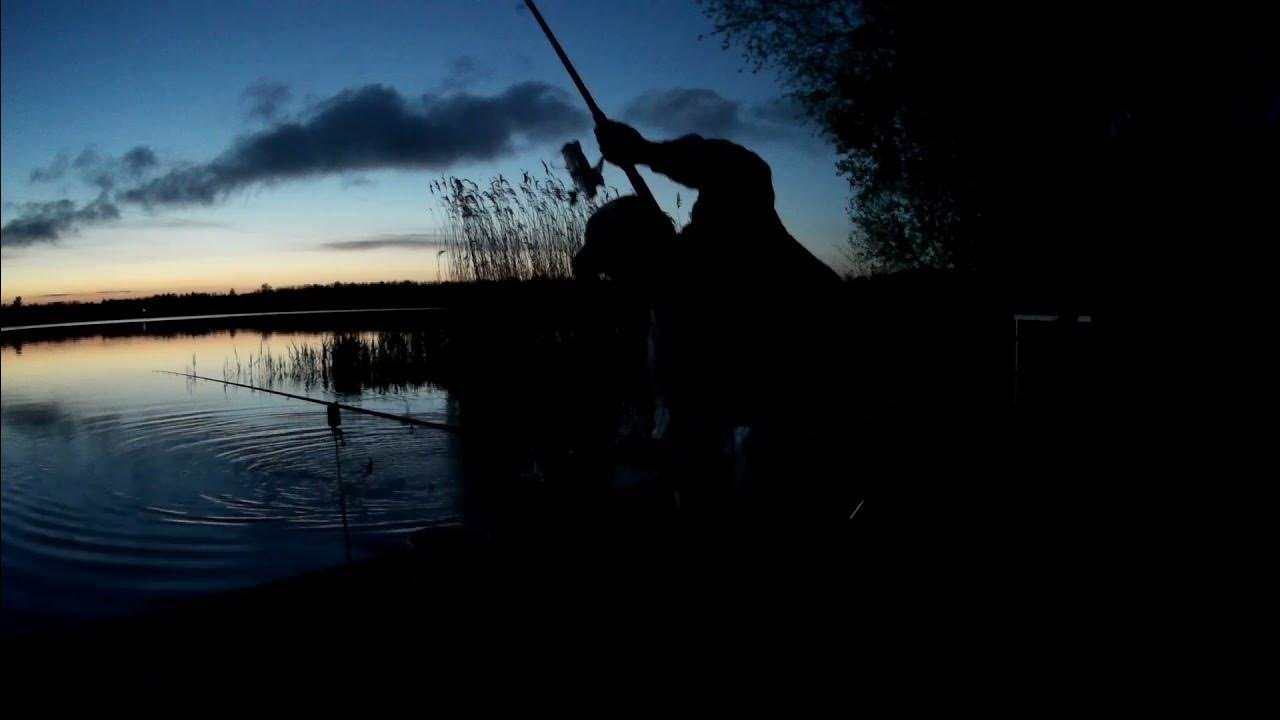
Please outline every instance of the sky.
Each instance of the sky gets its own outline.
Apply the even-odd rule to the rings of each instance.
[[[266,0],[209,2],[6,0],[0,8],[0,297],[6,303],[141,296],[161,292],[248,290],[262,285],[434,279],[438,208],[427,183],[446,174],[482,181],[541,169],[543,160],[567,183],[559,146],[576,138],[593,161],[599,157],[584,105],[533,18],[516,0],[340,2]],[[600,1],[542,0],[540,8],[603,110],[657,140],[693,133],[734,140],[755,151],[772,166],[779,215],[795,237],[822,259],[836,264],[849,230],[846,181],[835,174],[835,151],[795,117],[775,75],[751,73],[736,50],[722,49],[693,0]],[[660,203],[671,215],[686,213],[693,193],[642,169]],[[629,192],[622,171],[606,166],[605,183]]]

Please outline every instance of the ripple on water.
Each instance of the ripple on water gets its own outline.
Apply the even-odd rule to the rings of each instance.
[[[322,409],[245,391],[213,392],[157,375],[143,380],[155,386],[145,401],[121,402],[119,393],[94,395],[91,369],[81,371],[75,395],[40,398],[40,387],[6,385],[3,400],[3,480],[0,484],[0,563],[3,567],[5,611],[92,616],[130,611],[158,597],[233,588],[341,562],[342,525],[333,438]],[[428,525],[457,522],[458,499],[452,437],[346,412],[337,456],[346,496],[349,532],[357,555],[403,541],[403,535]],[[374,406],[398,412],[421,398],[368,398]],[[40,348],[25,349],[22,362],[35,361]]]

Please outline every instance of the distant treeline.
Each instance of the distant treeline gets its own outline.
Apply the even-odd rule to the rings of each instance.
[[[581,300],[581,291],[572,280],[544,280],[447,283],[403,281],[397,282],[318,284],[274,289],[266,287],[252,292],[162,294],[143,298],[105,299],[98,302],[59,302],[36,305],[0,305],[0,327],[196,315],[422,307],[498,306],[524,303],[532,299],[562,302]],[[849,280],[850,297],[864,301],[892,298],[891,303],[906,302],[920,310],[934,304],[945,306],[958,290],[969,297],[977,293],[1013,312],[1089,312],[1097,295],[1092,288],[1068,287],[1027,277],[1013,284],[969,273],[905,272]],[[596,287],[592,293],[609,292],[606,288]]]
[[[146,324],[129,323],[4,332],[0,344],[22,353],[27,343],[138,334],[180,336],[230,330],[329,333],[329,348],[303,363],[335,388],[381,389],[427,382],[444,387],[482,417],[505,418],[513,427],[526,428],[547,420],[548,406],[570,418],[593,416],[580,408],[603,402],[612,413],[644,394],[648,308],[613,283],[544,279],[500,282],[335,284],[222,295],[196,293],[94,303],[67,303],[3,309],[4,326],[128,318],[149,317],[340,309],[439,308],[443,311],[278,315]],[[819,335],[821,350],[795,363],[807,371],[759,375],[761,393],[806,393],[821,383],[827,406],[853,417],[900,418],[904,434],[919,417],[942,424],[1007,407],[1014,394],[1014,313],[1094,315],[1096,298],[1077,286],[1056,285],[1033,277],[1013,281],[960,272],[906,272],[849,280],[843,290],[809,309],[778,301],[797,315],[793,322]],[[1099,332],[1086,334],[1064,324],[1048,339],[1027,337],[1019,356],[1029,379],[1016,390],[1020,397],[1068,398],[1076,404],[1091,402],[1103,385],[1093,349],[1108,325],[1104,316]],[[788,342],[776,316],[764,319],[751,347],[786,358]],[[253,367],[254,382],[268,381],[277,367]],[[1070,377],[1072,382],[1043,380],[1050,376]],[[762,296],[783,290],[762,286]],[[300,367],[294,357],[285,375]]]
[[[162,294],[143,298],[105,299],[98,302],[58,302],[35,305],[0,305],[0,327],[45,324],[195,315],[349,309],[448,306],[458,301],[458,296],[474,293],[475,289],[468,290],[457,284],[404,281],[396,282],[318,284],[274,289],[266,288],[251,292]]]

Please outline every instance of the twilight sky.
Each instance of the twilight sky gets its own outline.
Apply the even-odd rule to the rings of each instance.
[[[599,158],[584,107],[532,17],[515,0],[330,2],[265,0],[208,2],[6,0],[0,7],[0,222],[0,296],[32,302],[291,284],[435,278],[433,201],[426,183],[444,174],[484,181],[498,173],[518,177],[520,169],[541,170],[543,159],[567,182],[558,147],[578,138],[592,161]],[[738,141],[759,153],[773,168],[779,214],[795,236],[823,259],[834,263],[848,230],[846,182],[834,174],[835,153],[776,100],[783,91],[772,76],[745,72],[739,53],[697,36],[710,28],[693,0],[612,1],[544,0],[539,5],[606,114],[632,122],[653,140],[694,132]],[[690,192],[643,171],[667,212],[676,213],[675,194]],[[605,182],[629,192],[624,174],[608,167]]]

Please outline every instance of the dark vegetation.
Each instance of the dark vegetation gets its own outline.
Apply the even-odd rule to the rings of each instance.
[[[572,277],[571,259],[581,247],[586,223],[596,209],[618,195],[617,191],[607,190],[593,199],[588,199],[556,177],[544,166],[544,175],[540,179],[525,171],[519,184],[513,184],[501,175],[490,180],[487,187],[455,176],[430,183],[430,192],[439,202],[443,212],[442,233],[449,264],[449,277],[456,281],[527,280],[537,278],[563,279]]]
[[[397,391],[432,385],[465,397],[480,388],[500,388],[509,396],[526,392],[522,386],[539,386],[548,401],[588,374],[607,376],[612,389],[628,383],[632,390],[644,390],[636,383],[644,378],[645,310],[621,298],[607,285],[588,287],[569,284],[537,283],[487,287],[491,294],[478,294],[479,301],[445,310],[390,313],[343,326],[341,314],[298,323],[292,318],[266,318],[274,329],[308,329],[325,333],[320,340],[302,344],[292,343],[274,354],[269,350],[226,358],[221,369],[223,379],[266,387],[284,383],[348,394]],[[222,322],[213,320],[209,331],[223,327]]]
[[[19,306],[7,305],[0,308],[0,327],[126,319],[145,320],[151,318],[194,315],[430,306],[455,303],[467,290],[445,284],[404,281],[398,282],[320,284],[237,293],[168,293],[143,298],[105,299],[99,302],[58,302],[34,305],[29,303]]]
[[[644,395],[647,310],[609,283],[536,280],[524,282],[334,284],[221,296],[176,296],[81,305],[27,306],[18,310],[59,312],[116,305],[172,308],[178,316],[199,308],[211,313],[374,307],[439,308],[398,312],[245,317],[8,331],[0,335],[0,343],[21,348],[24,343],[72,338],[138,334],[180,336],[239,329],[262,332],[321,332],[328,337],[320,344],[290,347],[282,356],[229,357],[211,373],[254,384],[288,381],[349,394],[431,384],[463,395],[488,394],[518,397],[536,387],[550,398],[568,392],[592,393],[622,386],[629,397]],[[997,405],[1007,401],[1011,385],[1013,313],[1054,313],[1060,294],[1053,287],[1004,285],[971,273],[906,272],[849,280],[834,307],[814,309],[823,314],[838,358],[812,358],[813,365],[835,368],[828,384],[835,390],[851,389],[858,409],[905,407],[965,396],[967,402]],[[786,387],[792,378],[759,378],[761,385]],[[1081,315],[1093,312],[1090,305],[1075,308]]]
[[[868,271],[920,268],[976,269],[1024,277],[1035,275],[1071,282],[1077,294],[1094,293],[1099,283],[1133,284],[1161,258],[1204,258],[1205,242],[1226,242],[1233,249],[1258,236],[1273,192],[1277,145],[1276,46],[1262,29],[1274,25],[1264,13],[1221,7],[1194,13],[1161,13],[1143,3],[1079,3],[1025,7],[1014,13],[1003,3],[922,3],[900,0],[701,0],[724,47],[741,50],[752,69],[778,71],[803,117],[835,144],[841,156],[838,168],[850,181],[851,252]],[[1233,251],[1207,253],[1229,264]]]
[[[586,293],[601,293],[616,300],[617,294],[606,288],[585,288],[567,280],[535,280],[529,281],[476,282],[462,283],[396,282],[320,284],[259,290],[246,293],[206,293],[162,294],[143,298],[105,299],[99,302],[62,302],[0,306],[0,327],[120,320],[146,321],[160,318],[205,315],[360,309],[498,307],[534,300],[538,302],[565,303]],[[1030,280],[973,276],[972,285],[984,285],[987,293],[1001,296],[1005,305],[1020,312],[1047,312],[1060,305],[1063,287]],[[948,285],[955,282],[955,273],[906,272],[892,275],[856,278],[848,282],[849,294],[877,293],[882,288],[911,285],[944,302]],[[313,327],[304,316],[287,319],[275,318],[256,322],[245,318],[222,321],[221,327]],[[90,328],[84,331],[92,334],[112,332],[104,328]],[[159,323],[148,327],[151,333],[165,332]],[[320,325],[342,321],[335,318],[327,318]],[[369,316],[361,316],[360,324],[370,322]],[[1081,305],[1081,312],[1087,312],[1089,304]]]

